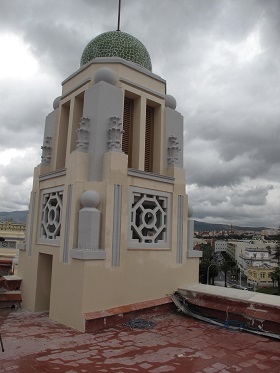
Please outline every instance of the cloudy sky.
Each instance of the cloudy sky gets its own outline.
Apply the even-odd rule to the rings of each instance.
[[[138,38],[146,47],[150,54],[154,72],[167,80],[167,92],[176,98],[178,111],[184,115],[185,137],[184,159],[187,177],[187,192],[197,220],[218,223],[274,227],[280,225],[280,0],[122,0],[121,30]],[[0,0],[0,126],[1,131],[0,152],[0,211],[24,210],[28,208],[34,166],[40,163],[45,117],[52,109],[53,100],[61,94],[61,82],[78,68],[83,49],[90,40],[103,32],[117,29],[118,0]]]

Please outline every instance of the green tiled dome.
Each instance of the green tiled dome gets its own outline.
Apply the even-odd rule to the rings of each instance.
[[[119,31],[109,31],[111,32],[106,32],[96,37],[90,41],[84,50],[81,59],[81,66],[87,63],[97,57],[120,57],[126,60],[134,62],[144,67],[149,70],[152,70],[151,60],[149,55],[145,47],[139,40],[132,36],[126,33]]]

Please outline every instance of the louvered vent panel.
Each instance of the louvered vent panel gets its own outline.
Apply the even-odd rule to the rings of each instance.
[[[152,172],[153,158],[153,125],[154,109],[151,107],[147,106],[146,111],[146,121],[145,142],[145,161],[144,168],[146,172]]]
[[[122,135],[122,151],[126,154],[128,155],[129,153],[129,144],[130,132],[131,118],[131,114],[132,100],[125,98],[124,102],[124,106],[123,125],[123,131],[124,131]]]

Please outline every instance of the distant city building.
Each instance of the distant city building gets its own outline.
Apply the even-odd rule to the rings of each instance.
[[[14,271],[14,266],[17,262],[19,247],[25,240],[25,232],[26,226],[22,223],[16,223],[11,220],[7,220],[9,221],[0,222],[0,275],[6,274],[10,273]]]
[[[247,283],[257,283],[258,285],[263,284],[272,284],[272,281],[269,275],[274,271],[277,265],[276,260],[273,259],[270,253],[268,248],[249,248],[247,247],[244,254],[240,254],[239,261],[241,273],[247,277]]]
[[[228,243],[225,241],[220,240],[216,240],[215,243],[215,253],[221,252],[225,252],[227,251],[227,247]]]
[[[279,235],[279,229],[265,229],[267,230],[262,230],[261,233],[262,237],[271,237],[275,236],[275,237]]]
[[[230,241],[216,240],[215,245],[215,252],[226,252],[238,266],[241,272],[241,276],[247,278],[247,283],[262,285],[272,285],[272,281],[270,275],[274,270],[277,265],[276,261],[273,257],[275,243],[269,243],[263,240],[257,240],[238,240]]]
[[[275,268],[276,267],[270,267],[262,266],[258,267],[254,266],[248,266],[247,269],[247,283],[248,285],[257,286],[269,286],[273,285],[273,282],[271,278],[271,275]]]

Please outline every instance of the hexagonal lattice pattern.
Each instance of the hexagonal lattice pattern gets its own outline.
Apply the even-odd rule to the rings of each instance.
[[[132,194],[130,232],[130,243],[139,244],[144,247],[157,247],[165,246],[168,241],[168,231],[169,213],[168,209],[169,201],[169,197],[166,193],[162,193],[144,190],[142,193],[140,188],[135,188],[138,190],[132,190]]]
[[[63,190],[56,191],[58,190],[52,191],[43,194],[42,201],[42,209],[41,228],[41,232],[40,237],[45,239],[54,240],[60,238],[61,222],[61,217],[63,197]]]
[[[0,241],[0,247],[3,248],[15,249],[16,247],[16,242],[8,241]]]
[[[97,37],[90,41],[84,50],[81,59],[81,66],[98,57],[120,57],[126,60],[134,62],[144,67],[149,70],[152,70],[151,60],[149,54],[146,49],[144,45],[136,38],[126,33],[118,31],[110,31],[97,36]]]

